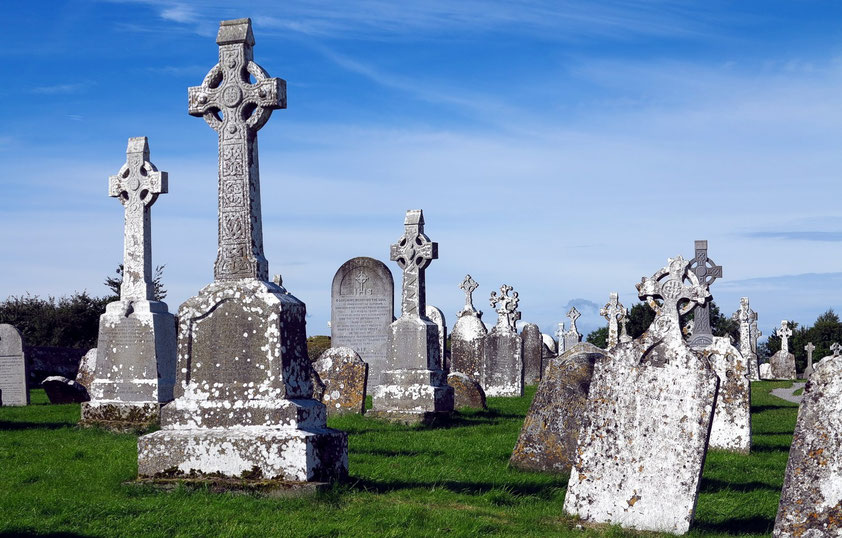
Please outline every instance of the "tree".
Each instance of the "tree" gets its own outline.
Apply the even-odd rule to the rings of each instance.
[[[68,297],[55,298],[51,296],[45,299],[29,294],[17,297],[13,296],[0,303],[0,323],[7,323],[16,327],[22,334],[25,345],[62,347],[86,349],[96,346],[99,322],[99,317],[105,310],[105,305],[109,302],[108,298],[91,297],[85,292],[77,292]]]
[[[115,272],[116,276],[107,277],[104,283],[111,291],[113,295],[109,299],[112,301],[119,300],[120,294],[120,289],[122,285],[124,268],[123,264],[119,264]],[[163,271],[166,265],[162,265],[155,268],[152,284],[153,288],[152,293],[154,301],[163,301],[167,295],[167,291],[162,282]]]
[[[607,348],[608,328],[606,327],[602,327],[589,333],[586,338],[586,341],[600,348],[605,349]]]

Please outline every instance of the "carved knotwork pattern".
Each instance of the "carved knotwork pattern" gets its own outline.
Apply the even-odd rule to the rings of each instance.
[[[245,166],[243,149],[240,144],[223,145],[223,149],[222,176],[241,176],[244,174]]]

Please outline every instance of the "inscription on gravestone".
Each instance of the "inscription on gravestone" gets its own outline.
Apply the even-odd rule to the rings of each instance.
[[[3,406],[29,405],[29,393],[27,387],[27,381],[26,362],[24,358],[22,342],[20,334],[15,327],[7,324],[0,324],[0,396]]]
[[[357,257],[345,262],[337,271],[334,277],[331,289],[331,347],[349,347],[358,353],[363,361],[369,364],[369,387],[379,385],[380,373],[384,370],[388,352],[389,327],[394,317],[394,281],[391,271],[383,262],[369,257]]]

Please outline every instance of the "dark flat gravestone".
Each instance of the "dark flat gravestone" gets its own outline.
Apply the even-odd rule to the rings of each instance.
[[[579,433],[585,420],[585,408],[595,362],[605,356],[605,351],[589,343],[579,343],[556,358],[550,359],[541,382],[532,402],[510,460],[510,466],[525,470],[561,473],[569,472],[575,459]]]
[[[385,368],[388,352],[389,327],[394,319],[394,281],[391,271],[383,262],[369,257],[356,257],[345,262],[335,273],[331,288],[331,347],[349,347],[359,354],[360,358],[369,365],[369,379],[368,384],[370,388],[380,384],[380,375]]]
[[[86,388],[72,380],[62,376],[49,376],[41,384],[46,393],[51,404],[61,404],[80,403],[89,401],[90,397]]]
[[[842,429],[842,357],[827,357],[818,363],[803,392],[785,474],[784,483],[773,533],[774,537],[818,537],[842,535]]]
[[[27,385],[27,367],[24,355],[21,335],[16,328],[8,324],[0,324],[0,391],[3,406],[19,406],[28,405],[30,401]]]

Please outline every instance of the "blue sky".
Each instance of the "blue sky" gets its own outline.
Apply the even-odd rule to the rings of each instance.
[[[767,336],[783,317],[809,324],[829,306],[842,311],[842,3],[831,1],[679,1],[361,2],[256,1],[236,6],[231,1],[139,1],[10,2],[3,6],[7,24],[2,35],[0,154],[4,190],[0,202],[0,295],[58,295],[84,289],[97,295],[122,256],[122,206],[107,196],[108,176],[120,170],[129,136],[149,136],[153,163],[170,174],[170,193],[160,197],[153,209],[153,263],[164,264],[170,310],[211,281],[216,248],[216,135],[202,120],[187,115],[187,86],[198,85],[217,59],[216,32],[219,20],[251,16],[256,40],[255,59],[270,75],[288,80],[288,110],[277,111],[259,134],[265,247],[271,273],[282,273],[288,289],[308,304],[308,334],[328,334],[330,281],[336,269],[351,256],[371,256],[386,261],[399,281],[397,266],[388,260],[389,246],[401,235],[404,210],[423,207],[430,239],[439,242],[440,257],[428,270],[428,302],[442,308],[451,326],[464,298],[457,285],[468,272],[480,283],[474,300],[490,322],[496,318],[486,298],[504,282],[520,293],[522,316],[551,334],[572,303],[583,313],[579,326],[584,333],[604,324],[595,311],[616,290],[627,306],[637,301],[634,285],[676,255],[692,256],[694,239],[709,239],[711,256],[725,271],[711,291],[724,312],[736,311],[740,295],[748,295]]]

